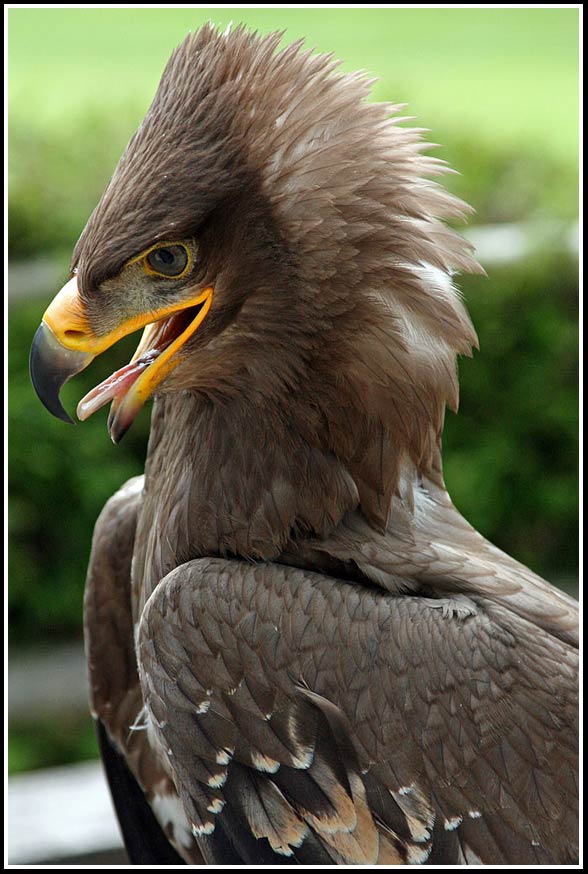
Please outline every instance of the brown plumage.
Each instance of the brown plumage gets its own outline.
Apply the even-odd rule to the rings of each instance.
[[[59,386],[120,336],[148,325],[133,363],[89,394],[78,407],[82,419],[112,399],[109,430],[118,441],[149,394],[155,395],[145,477],[128,482],[108,503],[96,525],[85,600],[86,641],[94,711],[109,779],[132,861],[164,864],[179,860],[231,864],[565,864],[577,856],[577,604],[486,541],[457,513],[444,487],[439,451],[445,406],[457,407],[456,355],[469,353],[477,338],[451,277],[458,271],[480,271],[468,244],[442,222],[470,210],[430,179],[446,170],[442,161],[424,155],[420,130],[399,126],[398,107],[367,103],[369,82],[296,44],[279,51],[280,34],[262,38],[241,28],[222,34],[209,25],[184,41],[167,64],[157,95],[75,248],[71,280],[48,310],[33,346],[30,371],[41,398],[56,415],[66,416],[57,398]]]

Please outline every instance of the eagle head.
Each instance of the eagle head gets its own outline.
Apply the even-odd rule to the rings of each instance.
[[[445,405],[457,406],[456,354],[469,354],[477,338],[451,278],[458,271],[480,271],[467,242],[442,222],[463,217],[470,208],[430,179],[446,171],[444,162],[425,154],[420,130],[400,126],[399,106],[367,102],[371,83],[362,75],[342,73],[331,56],[313,54],[300,41],[280,50],[281,33],[262,37],[240,27],[222,33],[209,24],[186,38],[170,57],[151,107],[123,154],[111,180],[74,249],[70,279],[46,311],[31,348],[31,376],[39,397],[52,413],[69,420],[58,398],[61,385],[124,335],[144,329],[133,360],[86,395],[76,410],[82,420],[111,400],[108,428],[114,441],[119,441],[146,400],[154,394],[188,391],[212,398],[241,398],[262,410],[272,407],[316,445],[361,468],[374,434],[386,434],[391,467],[408,454],[417,465],[429,462],[441,432]]]

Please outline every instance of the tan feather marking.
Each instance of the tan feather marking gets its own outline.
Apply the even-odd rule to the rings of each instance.
[[[276,773],[280,766],[280,762],[273,759],[256,750],[251,750],[251,760],[254,767],[260,771],[268,773]]]
[[[430,845],[424,847],[412,844],[409,844],[407,848],[407,862],[410,864],[424,864],[431,854],[432,846]]]
[[[305,813],[305,817],[310,824],[320,832],[338,832],[343,830],[348,831],[353,830],[357,824],[357,812],[352,798],[344,787],[338,782],[338,778],[327,763],[315,757],[309,773],[321,789],[331,803],[334,813],[326,813],[319,817],[312,812]]]
[[[226,769],[219,773],[209,777],[206,782],[208,786],[215,788],[220,788],[224,786],[226,782],[227,778],[227,773]]]
[[[226,803],[224,799],[215,799],[207,806],[207,810],[212,813],[217,814],[221,812],[224,807],[225,803]]]
[[[234,753],[234,748],[232,749],[224,749],[217,753],[216,760],[217,764],[222,764],[224,765],[229,763]]]
[[[292,856],[292,847],[300,846],[308,831],[308,827],[299,817],[278,788],[271,781],[241,772],[241,778],[237,787],[242,803],[242,808],[253,834],[258,838],[267,838],[273,850],[283,855]]]
[[[207,821],[200,824],[193,823],[191,827],[193,833],[195,837],[200,837],[206,835],[214,833],[215,825],[214,821]]]
[[[376,864],[379,855],[380,837],[373,820],[366,798],[362,780],[356,775],[350,774],[350,785],[352,792],[356,817],[356,825],[351,831],[321,832],[321,837],[327,845],[331,846],[347,864]]]
[[[287,727],[289,735],[293,745],[294,754],[293,755],[293,766],[300,769],[305,769],[309,767],[313,761],[314,751],[314,747],[304,743],[301,739],[300,732],[298,728],[297,718],[298,714],[296,709],[293,707],[288,716]]]
[[[435,820],[435,812],[427,799],[414,783],[409,786],[400,788],[396,793],[390,789],[390,793],[404,814],[413,840],[417,842],[423,842],[430,839]]]
[[[378,865],[400,865],[404,864],[404,858],[399,851],[392,839],[391,839],[380,830],[379,833],[379,842],[378,855],[376,863]]]
[[[357,814],[352,800],[344,789],[338,785],[332,785],[328,787],[319,782],[320,787],[327,797],[335,811],[333,814],[327,813],[317,816],[311,811],[303,811],[304,818],[315,830],[321,833],[338,833],[342,831],[349,831],[355,828],[357,823]]]

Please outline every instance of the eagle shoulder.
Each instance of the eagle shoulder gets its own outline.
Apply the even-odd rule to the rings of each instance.
[[[134,642],[134,625],[131,592],[131,569],[138,514],[141,508],[144,476],[138,476],[127,481],[106,503],[95,525],[84,600],[84,628],[92,714],[95,719],[100,752],[128,852],[134,864],[182,864],[182,859],[172,848],[180,845],[194,865],[202,861],[191,835],[185,832],[185,818],[178,806],[177,794],[168,774],[154,754],[144,728],[142,693],[138,676]]]
[[[140,695],[136,664],[130,591],[131,566],[138,513],[141,504],[144,476],[138,476],[127,481],[106,503],[95,525],[84,598],[84,626],[86,653],[90,684],[90,696],[93,715],[102,718],[110,734],[122,742],[123,735],[133,721]]]
[[[172,776],[206,861],[222,864],[222,848],[228,841],[245,861],[317,858],[345,864],[397,864],[414,862],[507,864],[542,864],[572,861],[577,851],[576,727],[576,650],[498,604],[472,596],[474,607],[463,614],[439,610],[429,598],[395,595],[292,567],[211,558],[187,562],[163,579],[145,606],[138,631],[138,665],[150,732]]]

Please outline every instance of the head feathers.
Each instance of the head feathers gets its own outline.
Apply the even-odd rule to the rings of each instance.
[[[357,484],[364,512],[382,525],[402,466],[407,461],[421,470],[431,470],[441,434],[445,404],[457,407],[456,353],[469,354],[477,338],[451,278],[456,271],[479,271],[469,245],[442,221],[464,216],[470,209],[429,178],[447,171],[444,162],[426,155],[420,129],[400,127],[399,106],[368,103],[370,82],[361,74],[343,74],[330,56],[312,54],[299,42],[280,50],[281,33],[262,37],[239,27],[223,34],[209,24],[186,38],[171,56],[153,102],[80,239],[74,255],[83,294],[87,297],[134,254],[159,239],[196,238],[203,255],[202,276],[215,285],[218,310],[215,335],[194,352],[197,367],[178,369],[168,387],[238,395],[263,404],[263,415],[279,417],[313,446],[332,453],[344,463]]]

